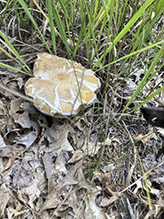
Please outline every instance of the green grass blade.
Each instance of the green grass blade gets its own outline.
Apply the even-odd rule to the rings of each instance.
[[[53,12],[53,16],[55,20],[57,26],[60,34],[61,36],[61,38],[66,47],[69,57],[70,58],[71,58],[70,49],[68,45],[67,40],[66,33],[61,19],[58,13],[58,12],[54,6],[52,12]]]
[[[104,54],[100,57],[98,61],[95,65],[94,67],[95,67],[100,64],[101,61],[104,57],[105,56],[108,54],[113,47],[114,46],[118,43],[121,38],[126,34],[135,23],[142,15],[147,8],[152,4],[153,0],[147,0],[140,8],[130,20],[122,30],[116,37],[113,41],[113,42],[108,48]]]
[[[146,98],[138,105],[132,110],[127,114],[129,114],[133,113],[133,112],[142,106],[146,103],[148,102],[154,97],[160,93],[164,90],[164,86],[160,88]]]
[[[56,54],[56,42],[55,37],[54,24],[53,20],[52,5],[51,0],[46,0],[46,4],[48,13],[49,21],[51,32],[51,36],[53,44],[53,46],[55,54]]]
[[[116,63],[117,62],[121,61],[122,60],[130,57],[134,55],[139,53],[140,52],[150,49],[156,46],[164,43],[164,40],[163,40],[159,42],[158,42],[143,48],[137,51],[135,51],[131,53],[116,60],[106,65],[101,68],[100,68],[94,72],[100,71],[100,70],[109,66]]]
[[[0,67],[12,70],[13,71],[19,72],[25,74],[27,74],[26,72],[22,71],[19,69],[15,68],[11,66],[0,62]],[[28,75],[29,75],[30,74],[28,74]]]
[[[145,82],[149,76],[153,71],[156,65],[164,53],[164,45],[163,45],[157,54],[148,70],[144,76],[142,80],[137,88],[128,102],[123,110],[122,114],[123,113],[124,113],[127,108],[131,103],[133,100],[138,94],[143,86]]]
[[[30,12],[28,8],[23,0],[18,0],[20,4],[23,8],[28,16],[31,20],[37,30],[41,37],[43,41],[46,46],[46,47],[51,54],[51,51],[47,43],[44,38],[44,37],[38,27]]]
[[[4,40],[5,41],[12,51],[23,64],[24,65],[23,67],[22,64],[21,64],[17,61],[22,68],[28,73],[29,70],[30,71],[30,69],[26,64],[19,54],[13,46],[9,41],[5,35],[0,31],[0,35]],[[28,71],[24,68],[24,66],[28,69]],[[5,52],[2,48],[1,50],[3,50]]]

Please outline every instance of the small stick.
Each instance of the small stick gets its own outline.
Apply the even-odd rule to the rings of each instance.
[[[28,101],[35,103],[36,102],[32,100],[32,99],[25,96],[16,91],[14,91],[10,89],[3,85],[0,85],[0,88],[6,90],[6,91],[11,93],[16,96],[20,97]]]

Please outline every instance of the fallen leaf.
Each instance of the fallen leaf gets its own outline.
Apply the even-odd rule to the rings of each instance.
[[[118,195],[116,196],[112,196],[108,198],[106,197],[102,198],[100,206],[102,207],[106,207],[117,201],[121,195],[121,192],[119,196]]]
[[[61,182],[56,186],[53,189],[48,195],[46,198],[46,200],[41,210],[40,209],[40,213],[46,209],[55,208],[63,202],[63,194],[62,194],[66,187],[68,191],[70,187],[68,186],[77,185],[78,181],[75,178],[75,173],[79,170],[77,169],[81,166],[81,162],[78,163],[77,163],[69,169],[68,173],[67,174]],[[68,185],[67,186],[67,187],[64,186]]]
[[[13,141],[13,142],[19,144],[17,145],[21,144],[19,145],[23,145],[27,148],[26,149],[30,147],[34,142],[36,139],[37,138],[36,133],[35,131],[29,131],[29,133],[19,136],[16,136]]]
[[[9,189],[8,189],[4,183],[2,185],[1,183],[0,190],[0,198],[1,196],[0,201],[0,214],[1,218],[3,218],[4,212],[8,203],[10,199],[11,198]]]
[[[55,163],[55,169],[61,171],[66,174],[67,174],[67,170],[65,164],[66,166],[67,161],[65,158],[64,153],[67,152],[71,153],[72,155],[74,152],[74,150],[72,146],[69,142],[68,140],[69,126],[65,125],[67,124],[61,125],[56,125],[54,124],[51,128],[47,128],[44,135],[46,135],[45,136],[51,144],[51,148],[48,149],[50,150],[45,149],[46,152],[50,152],[56,150],[57,156]]]
[[[86,205],[86,209],[84,213],[84,218],[88,218],[88,216],[89,216],[94,219],[106,219],[106,217],[104,213],[101,208],[100,208],[95,204],[96,194],[97,193],[94,193],[93,194],[92,189],[87,200]]]
[[[86,140],[82,148],[83,152],[84,150],[85,155],[94,156],[96,154],[97,154],[101,147],[101,143],[99,144],[95,144],[94,142],[90,141],[88,141]]]
[[[149,142],[151,138],[157,139],[157,137],[155,133],[153,132],[153,128],[152,128],[149,133],[145,135],[139,134],[138,136],[134,136],[133,138],[138,141],[140,140],[144,143],[145,143]]]
[[[12,171],[13,180],[12,181],[12,187],[15,188],[21,188],[29,186],[33,180],[33,176],[31,172],[31,168],[27,162],[25,161],[22,161],[18,162],[15,166]]]
[[[43,157],[42,158],[45,169],[47,180],[48,178],[48,192],[52,191],[53,187],[54,189],[55,183],[53,180],[54,177],[52,177],[53,171],[52,163],[53,165],[52,157],[48,154],[45,153]]]
[[[69,164],[74,163],[80,160],[84,157],[84,152],[80,150],[76,150],[71,158],[72,159],[68,159],[70,160],[66,163]]]

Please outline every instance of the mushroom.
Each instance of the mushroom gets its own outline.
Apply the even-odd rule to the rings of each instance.
[[[45,114],[51,116],[55,116],[56,114],[65,115],[74,115],[78,113],[81,109],[82,105],[86,106],[92,104],[96,98],[96,94],[100,87],[100,80],[96,77],[91,69],[86,69],[80,64],[74,61],[69,60],[53,55],[46,53],[41,53],[37,55],[37,58],[34,65],[34,78],[30,78],[25,85],[25,92],[27,96],[32,98],[34,102],[35,107],[40,111]]]

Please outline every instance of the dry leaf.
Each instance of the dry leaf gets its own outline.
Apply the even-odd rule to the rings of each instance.
[[[84,152],[80,150],[76,150],[70,160],[69,158],[69,161],[67,163],[69,164],[74,163],[80,160],[84,157]]]
[[[152,128],[149,133],[145,135],[139,134],[138,136],[134,136],[133,138],[138,141],[139,140],[140,140],[144,143],[150,142],[148,141],[152,138],[157,139],[157,137],[155,133],[153,132],[153,128]]]
[[[84,213],[84,218],[88,218],[88,216],[94,219],[106,219],[106,217],[102,209],[98,207],[95,203],[96,195],[96,193],[93,193],[91,189],[91,192],[87,200],[86,205],[86,209]]]
[[[113,203],[117,201],[121,195],[121,192],[119,196],[118,195],[116,196],[112,196],[108,198],[106,197],[102,198],[100,206],[102,207],[106,207]]]
[[[53,189],[48,195],[44,204],[44,205],[40,211],[41,212],[47,209],[54,208],[55,208],[59,205],[62,204],[63,200],[64,200],[63,196],[63,192],[66,188],[68,190],[68,192],[72,185],[76,185],[78,182],[79,181],[75,180],[75,174],[78,169],[81,165],[81,162],[77,163],[73,166],[72,166],[63,180],[56,186]],[[67,187],[64,186],[68,185],[67,186]]]
[[[82,148],[83,152],[84,150],[85,155],[93,156],[97,154],[101,147],[101,143],[96,145],[94,142],[90,141],[85,141],[85,143]]]
[[[27,162],[25,161],[20,162],[22,161],[18,162],[15,166],[12,171],[13,180],[12,181],[12,187],[15,188],[21,188],[29,186],[33,180],[33,176],[31,172],[31,168]]]
[[[0,198],[1,196],[0,201],[0,214],[1,218],[3,218],[4,212],[6,208],[6,206],[8,203],[11,197],[10,195],[10,191],[6,186],[4,183],[2,185],[1,183],[0,190]]]

